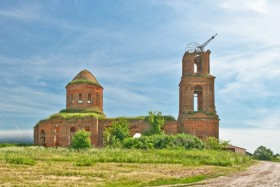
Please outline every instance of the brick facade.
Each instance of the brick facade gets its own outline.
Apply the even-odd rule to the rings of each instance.
[[[204,139],[209,136],[219,138],[219,118],[216,112],[215,106],[215,102],[214,85],[215,77],[210,74],[210,64],[209,60],[210,52],[208,49],[208,51],[196,52],[186,52],[183,57],[182,62],[182,75],[181,80],[179,86],[179,105],[178,128],[178,132],[182,132],[198,136],[200,138]]]
[[[89,132],[90,132],[91,136],[90,136],[92,144],[96,147],[103,147],[103,134],[105,129],[111,125],[114,120],[108,119],[99,120],[95,118],[89,117],[81,118],[67,120],[59,118],[43,121],[38,124],[34,129],[34,145],[41,145],[49,147],[52,146],[61,146],[65,147],[70,146],[73,135],[80,129],[84,129]],[[133,120],[128,120],[130,132],[131,137],[132,136],[137,133],[142,133],[148,129],[149,125],[147,121],[139,119]],[[177,121],[166,121],[164,126],[164,130],[166,134],[177,134]]]
[[[209,60],[210,50],[203,52],[194,52],[192,53],[186,52],[183,57],[182,64],[182,75],[179,87],[179,112],[178,121],[174,120],[165,122],[163,129],[166,134],[170,134],[185,133],[195,135],[204,140],[208,136],[219,138],[219,118],[216,112],[215,106],[214,83],[215,77],[210,74],[210,65]],[[93,117],[84,117],[68,119],[64,119],[61,117],[56,117],[48,120],[44,120],[38,123],[34,128],[34,144],[45,146],[70,146],[73,135],[80,129],[84,129],[90,132],[90,137],[93,145],[99,147],[103,147],[103,133],[105,129],[111,125],[113,120],[107,119],[97,119]],[[66,111],[76,110],[93,109],[103,114],[103,88],[89,71],[83,70],[75,76],[75,77],[66,87]],[[149,128],[149,123],[145,120],[134,119],[136,120],[128,120],[131,137],[137,133],[142,133]]]

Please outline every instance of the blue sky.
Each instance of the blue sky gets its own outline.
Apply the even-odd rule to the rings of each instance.
[[[93,73],[104,88],[104,111],[108,117],[146,115],[149,110],[156,110],[177,117],[178,113],[178,86],[181,75],[181,61],[186,45],[191,42],[203,43],[214,34],[219,34],[206,48],[211,50],[211,73],[217,77],[215,86],[217,111],[221,119],[220,124],[220,137],[238,146],[244,147],[252,152],[260,145],[264,145],[279,153],[280,117],[280,89],[279,85],[280,77],[280,51],[279,16],[280,2],[275,0],[230,0],[226,1],[220,0],[185,1],[181,0],[145,0],[65,1],[10,1],[0,0],[0,9],[0,134],[31,133],[34,125],[40,120],[65,108],[65,87],[80,70],[87,69]]]

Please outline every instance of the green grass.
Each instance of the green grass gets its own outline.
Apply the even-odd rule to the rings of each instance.
[[[71,162],[76,162],[82,158],[90,160],[94,163],[100,162],[101,163],[111,162],[116,163],[157,163],[180,164],[187,166],[213,165],[218,166],[227,166],[240,165],[251,161],[251,157],[244,156],[230,152],[226,151],[204,150],[172,150],[167,149],[157,150],[117,149],[93,149],[78,151],[72,149],[66,148],[56,148],[34,147],[8,147],[2,149],[0,153],[0,159],[1,157],[1,152],[6,152],[6,154],[19,154],[23,156],[29,157],[35,160],[48,161]]]
[[[170,150],[166,149],[158,150],[112,149],[91,149],[78,151],[68,148],[50,148],[30,146],[30,147],[14,147],[8,147],[0,148],[0,165],[1,173],[0,180],[3,184],[35,186],[59,186],[63,185],[94,186],[152,186],[168,184],[185,184],[199,181],[216,176],[224,175],[229,173],[238,171],[245,168],[253,162],[249,157],[236,154],[231,152],[208,150]],[[21,179],[15,182],[14,177]]]
[[[16,164],[23,165],[28,165],[32,166],[36,164],[34,163],[36,163],[34,159],[26,156],[23,156],[15,154],[7,154],[6,156],[5,154],[5,159],[6,163]]]

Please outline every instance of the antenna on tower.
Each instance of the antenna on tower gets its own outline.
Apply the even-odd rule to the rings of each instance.
[[[204,49],[210,42],[212,40],[217,36],[217,32],[216,34],[212,36],[212,37],[202,44],[201,45],[195,42],[189,43],[187,46],[185,51],[188,52],[200,52],[204,51]]]

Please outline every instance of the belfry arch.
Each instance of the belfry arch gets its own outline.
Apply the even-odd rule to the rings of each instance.
[[[182,61],[182,75],[181,80],[179,86],[179,104],[178,127],[178,132],[183,132],[195,135],[203,139],[207,137],[214,137],[219,138],[219,118],[216,112],[214,96],[214,85],[215,77],[210,74],[210,68],[209,57],[211,52],[209,51],[195,51],[191,52],[187,51],[184,55]]]
[[[193,111],[202,111],[203,105],[203,90],[201,86],[198,85],[194,87],[194,109],[197,109],[195,110]]]

